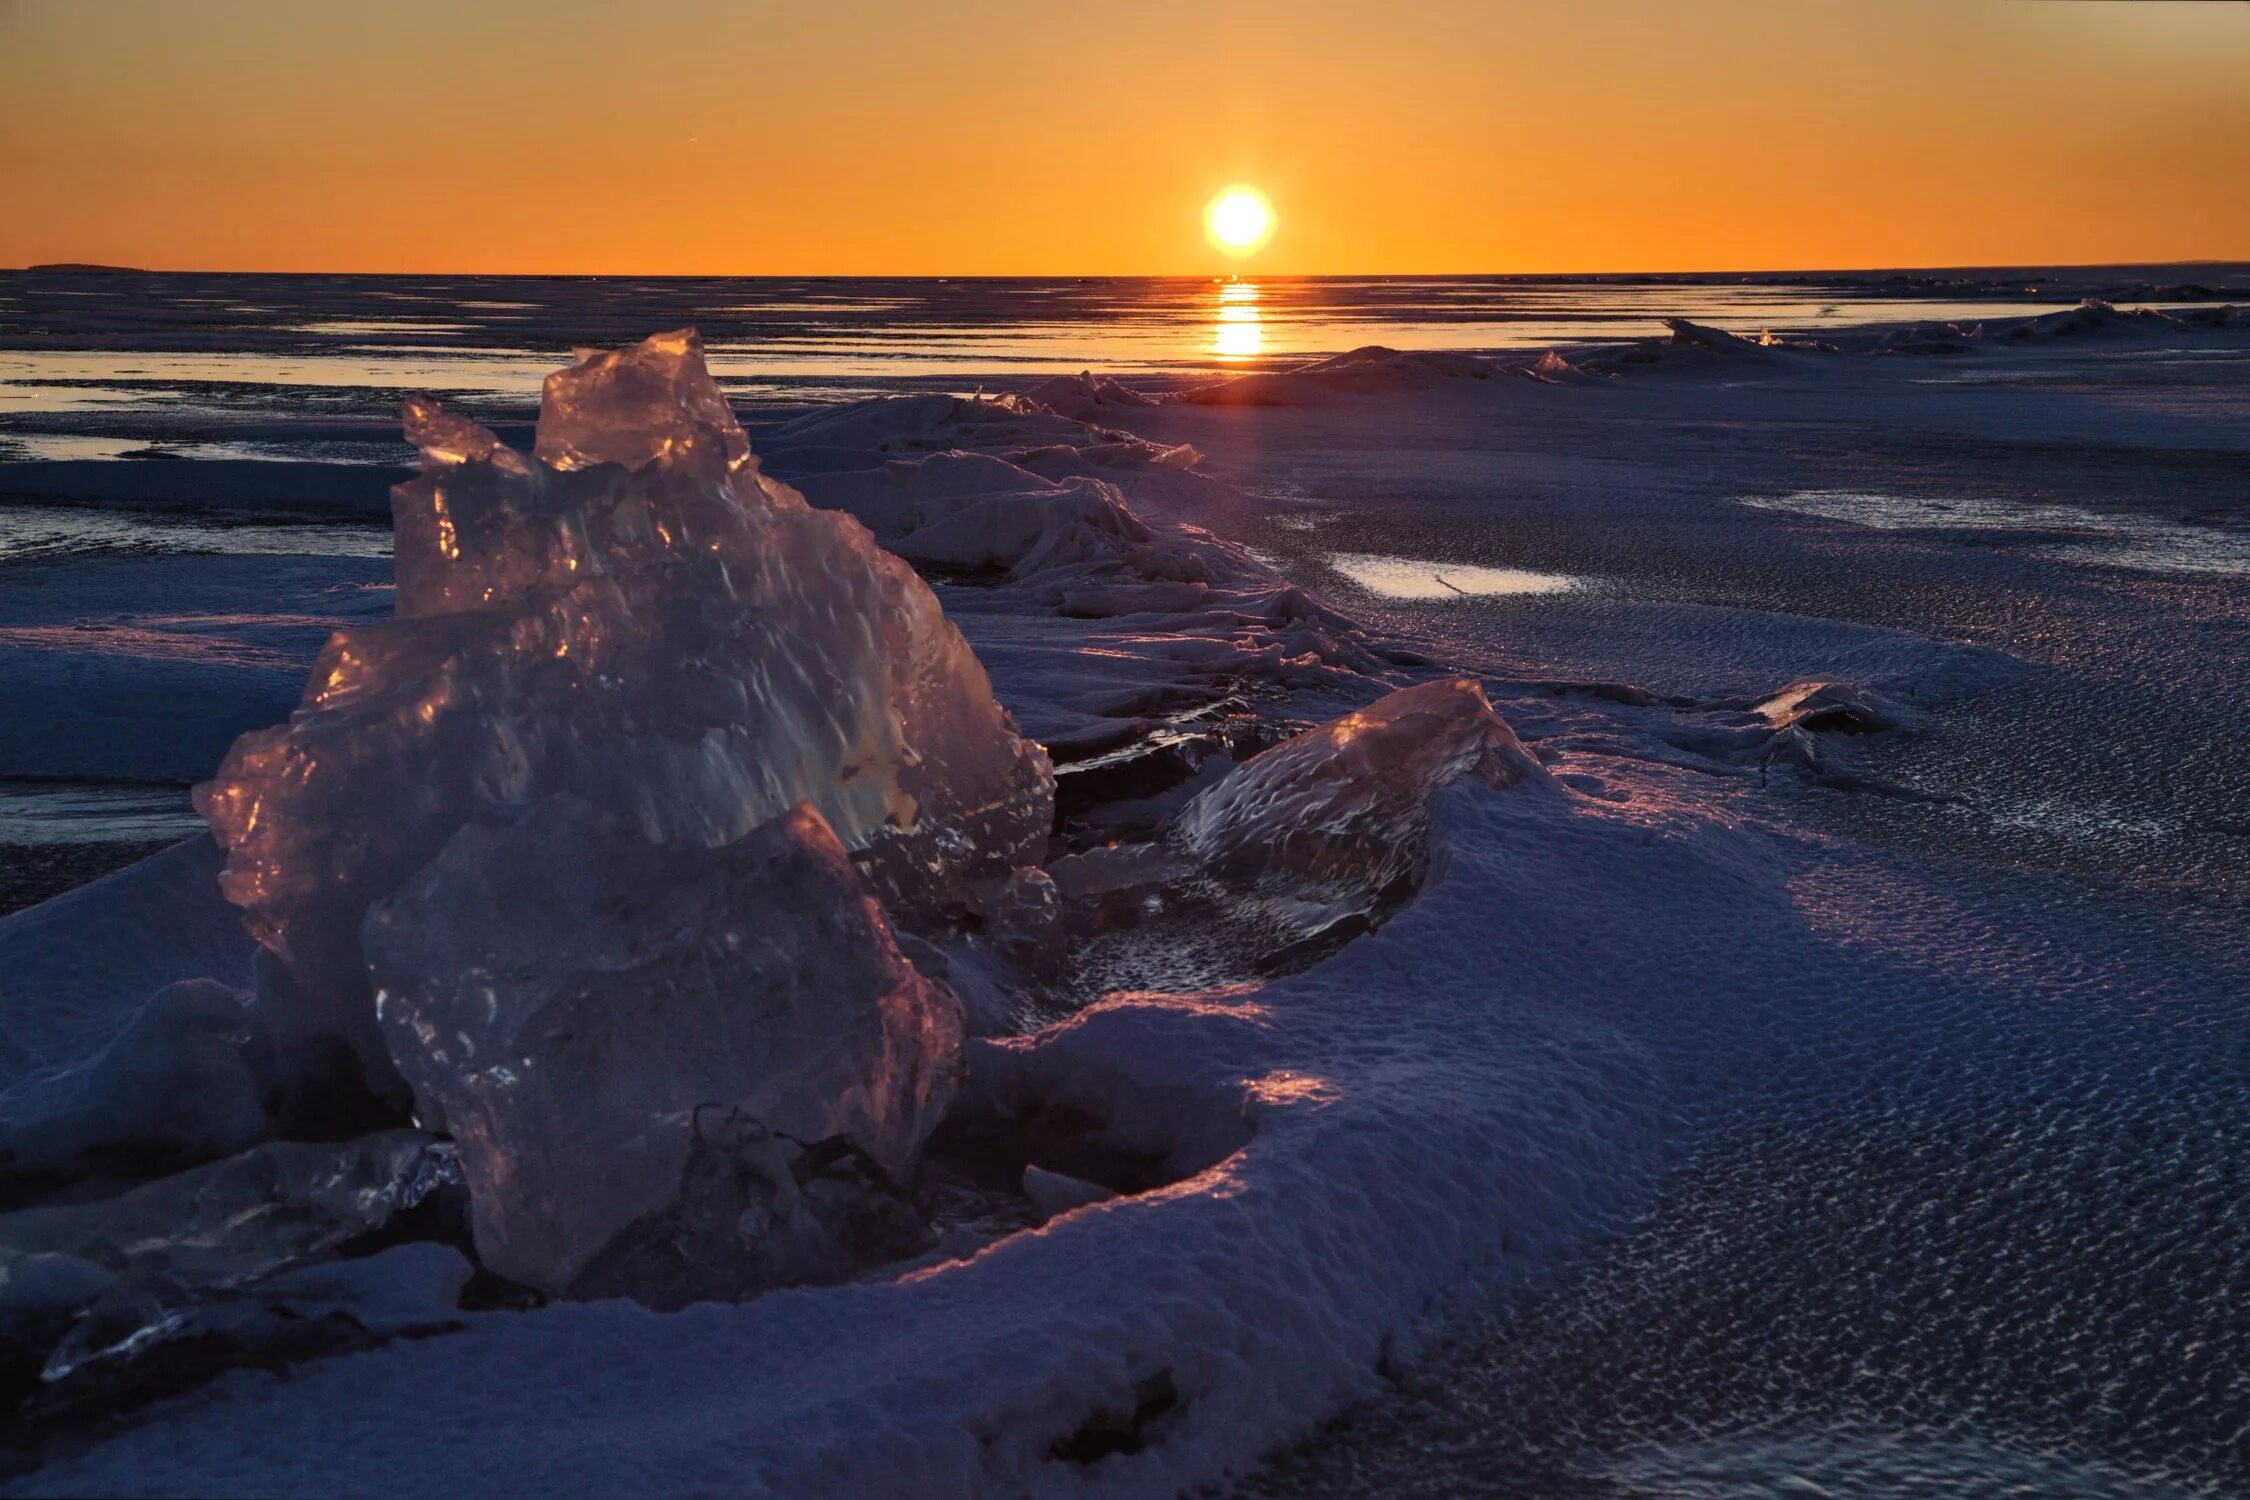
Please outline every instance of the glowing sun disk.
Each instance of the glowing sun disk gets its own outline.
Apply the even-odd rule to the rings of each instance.
[[[1246,256],[1264,247],[1274,233],[1275,219],[1271,206],[1262,193],[1246,185],[1237,185],[1224,190],[1212,199],[1205,212],[1206,236],[1216,248],[1229,255]]]

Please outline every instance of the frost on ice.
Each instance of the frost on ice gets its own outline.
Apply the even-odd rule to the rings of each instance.
[[[559,1290],[608,1236],[676,1191],[694,1109],[719,1103],[793,1137],[847,1136],[885,1170],[903,1170],[945,1103],[960,1044],[958,1003],[900,961],[880,902],[904,919],[962,904],[1040,858],[1053,817],[1051,770],[994,700],[985,673],[926,585],[847,516],[809,509],[793,489],[765,478],[687,332],[586,359],[549,379],[530,457],[423,397],[408,401],[407,432],[423,451],[424,473],[396,490],[398,619],[334,636],[288,724],[243,737],[196,799],[227,854],[222,884],[268,952],[259,984],[283,1075],[305,1094],[355,1064],[375,1098],[460,1137],[481,1252],[512,1275]]]

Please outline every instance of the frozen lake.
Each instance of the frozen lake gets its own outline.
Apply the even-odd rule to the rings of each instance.
[[[1156,814],[1104,753],[1207,731],[1177,715],[1223,710],[1271,737],[1329,719],[1408,675],[1471,674],[1555,780],[1547,802],[1460,787],[1446,805],[1449,860],[1401,916],[1302,971],[1198,986],[1229,954],[1167,949],[1141,992],[1048,1037],[1188,1099],[1260,1081],[1265,1133],[1228,1166],[904,1284],[858,1285],[661,1318],[606,1305],[484,1317],[461,1336],[356,1355],[157,1417],[28,1485],[167,1489],[187,1474],[265,1487],[426,1488],[458,1470],[465,1423],[514,1434],[484,1480],[695,1487],[750,1452],[766,1474],[850,1476],[870,1410],[908,1456],[936,1455],[1160,1368],[1180,1410],[1086,1477],[1151,1490],[1181,1478],[1270,1496],[1503,1492],[1564,1500],[1717,1495],[2228,1495],[2247,1485],[2250,1103],[2238,1047],[2250,985],[2250,707],[2250,340],[2239,324],[2061,320],[2023,334],[1884,344],[1868,325],[2023,320],[2140,274],[1923,278],[1173,282],[510,281],[483,279],[0,276],[0,908],[39,900],[191,829],[184,799],[236,734],[287,715],[327,634],[391,615],[386,488],[405,473],[398,392],[443,389],[520,447],[557,350],[695,322],[766,470],[821,505],[893,520],[1024,729],[1117,781],[1072,835],[1088,846]],[[1161,533],[1227,549],[1311,596],[1256,612],[1183,576],[1043,595],[1010,586],[961,534],[899,519],[970,481],[1053,502],[1065,469],[1104,477]],[[1181,401],[1085,400],[1089,429],[995,402],[835,408],[874,395],[1012,391],[1086,368]],[[1204,382],[1368,345],[1501,355],[1490,369],[1412,363],[1219,389]],[[1882,712],[1790,741],[1776,694],[1841,678]],[[1842,343],[1843,351],[1688,341],[1624,348],[1680,314],[1720,330]],[[561,1365],[635,1372],[596,1393],[615,1421],[581,1432]],[[338,1411],[380,1411],[408,1435],[378,1450],[337,1425]],[[1328,626],[1383,650],[1347,672],[1320,653]],[[246,1427],[269,1435],[274,1470],[220,1443]],[[455,1411],[441,1366],[494,1405]],[[803,1401],[746,1415],[743,1384]],[[1005,1461],[1054,1468],[1044,1438]]]

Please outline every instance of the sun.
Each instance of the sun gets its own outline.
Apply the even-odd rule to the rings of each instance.
[[[1272,238],[1276,222],[1270,203],[1260,191],[1247,185],[1235,185],[1224,189],[1211,200],[1205,212],[1205,234],[1215,248],[1230,256],[1245,257],[1263,248]]]

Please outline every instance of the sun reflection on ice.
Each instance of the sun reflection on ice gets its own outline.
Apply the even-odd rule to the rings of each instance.
[[[1212,352],[1223,360],[1254,359],[1263,352],[1262,320],[1259,305],[1260,289],[1256,283],[1230,280],[1219,284],[1214,337]]]

